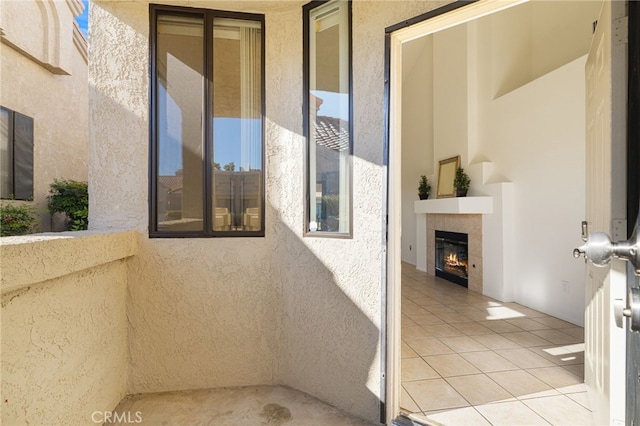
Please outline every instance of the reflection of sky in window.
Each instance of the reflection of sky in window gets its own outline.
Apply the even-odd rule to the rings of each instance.
[[[221,117],[213,119],[214,160],[222,167],[227,164],[233,162],[235,166],[237,172],[241,166],[240,162],[241,152],[240,136],[241,128],[241,120],[236,118],[226,118]]]
[[[262,168],[261,159],[261,119],[248,119],[224,117],[216,117],[213,122],[214,162],[219,163],[222,168],[227,164],[233,162],[235,166],[235,171],[240,171],[259,170]],[[248,137],[242,138],[243,131],[249,133]],[[243,158],[243,147],[245,152]]]
[[[180,108],[170,95],[166,91],[165,86],[159,85],[159,111],[165,114],[165,117],[160,117],[158,130],[160,143],[159,144],[159,175],[175,175],[176,171],[182,169],[182,151],[181,144],[182,122],[182,114]]]
[[[349,98],[348,94],[316,90],[311,90],[311,94],[312,94],[323,101],[316,115],[338,118],[345,120],[349,120],[349,112],[348,108],[349,102]]]
[[[235,170],[239,172],[241,167],[245,170],[261,170],[261,119],[245,120],[251,128],[251,132],[257,139],[253,141],[244,141],[249,146],[253,145],[243,162],[241,137],[242,131],[242,119],[238,118],[219,117],[214,119],[213,125],[214,133],[214,161],[222,167],[232,162],[235,164]],[[182,148],[181,144],[182,134],[182,113],[179,106],[166,91],[166,87],[159,85],[159,112],[164,113],[164,117],[160,117],[159,136],[159,175],[168,176],[175,175],[176,171],[182,169]]]

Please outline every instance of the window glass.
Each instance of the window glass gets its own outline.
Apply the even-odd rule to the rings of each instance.
[[[12,127],[13,131],[13,194],[15,199],[20,200],[33,200],[33,158],[34,120],[30,117],[24,115],[17,112],[13,112],[13,123]]]
[[[158,152],[157,213],[159,230],[203,230],[203,225],[203,125],[203,75],[204,57],[203,53],[204,25],[203,19],[173,16],[159,16],[157,27],[157,94],[157,146]]]
[[[6,199],[13,196],[13,150],[12,135],[10,135],[10,114],[8,110],[4,108],[0,108],[0,198]]]
[[[30,117],[0,106],[0,199],[33,200],[33,174],[34,140],[34,120]]]
[[[152,138],[153,190],[150,233],[154,236],[264,236],[263,151],[263,16],[166,6],[152,6],[156,24],[154,43],[155,70],[152,112],[155,126]]]
[[[351,203],[350,194],[351,187],[350,76],[349,3],[344,1],[331,1],[309,10],[307,19],[309,28],[307,52],[308,108],[308,194],[309,204],[308,231],[348,234],[350,230]]]
[[[258,231],[262,229],[261,211],[262,189],[262,133],[261,24],[257,22],[218,18],[214,20],[213,37],[213,153],[214,169],[213,173],[214,201],[212,225],[215,231],[228,230]]]

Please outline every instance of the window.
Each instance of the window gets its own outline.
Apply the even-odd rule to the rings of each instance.
[[[197,9],[151,6],[152,31],[151,158],[150,236],[166,237],[264,236],[264,161],[263,152],[264,70],[264,17],[260,15],[234,13]]]
[[[326,2],[313,2],[304,6],[304,78],[305,134],[307,138],[306,230],[308,234],[330,236],[351,236],[351,214],[352,108],[351,73],[351,2],[334,0]]]
[[[32,200],[33,196],[33,119],[4,107],[0,107],[0,199]]]

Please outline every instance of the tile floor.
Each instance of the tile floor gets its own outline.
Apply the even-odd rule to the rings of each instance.
[[[593,422],[583,381],[584,361],[584,332],[582,328],[515,303],[502,303],[449,282],[417,271],[413,265],[402,264],[402,409],[431,424],[456,425],[589,425]]]

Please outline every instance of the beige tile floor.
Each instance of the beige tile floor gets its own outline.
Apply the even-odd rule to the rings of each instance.
[[[458,425],[592,425],[592,416],[588,404],[583,380],[584,362],[584,333],[583,328],[514,303],[502,303],[441,279],[428,276],[408,264],[402,264],[402,410],[430,424]]]

